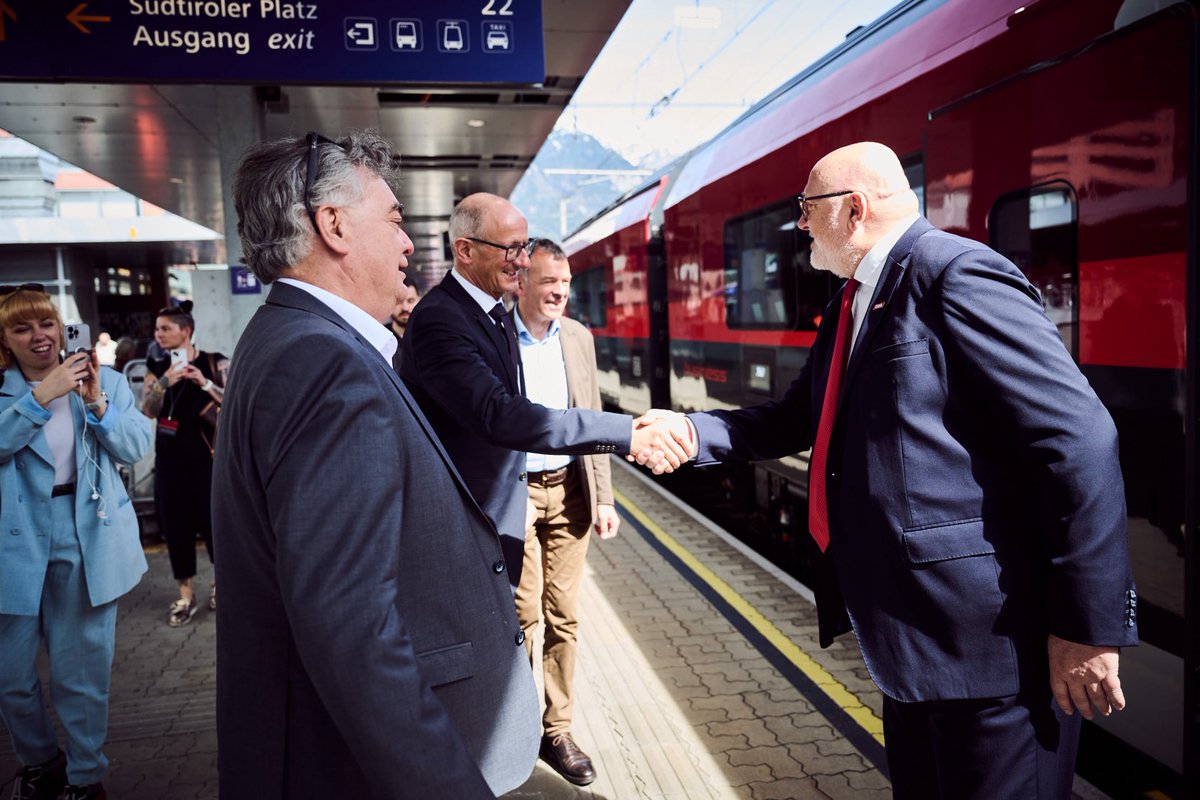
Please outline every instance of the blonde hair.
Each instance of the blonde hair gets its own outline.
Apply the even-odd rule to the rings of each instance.
[[[10,294],[0,296],[0,335],[18,324],[51,318],[57,322],[59,333],[59,348],[63,346],[65,335],[64,324],[56,306],[52,302],[49,295],[42,291],[22,289]],[[11,350],[5,344],[0,350],[0,368],[6,369],[13,366],[14,360]]]

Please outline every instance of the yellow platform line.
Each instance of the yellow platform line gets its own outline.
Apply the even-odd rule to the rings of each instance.
[[[626,496],[614,487],[613,492],[618,502],[666,548],[678,558],[776,648],[786,658],[818,687],[863,729],[882,745],[884,741],[882,720],[843,684],[830,674],[785,635],[749,602],[664,530]]]

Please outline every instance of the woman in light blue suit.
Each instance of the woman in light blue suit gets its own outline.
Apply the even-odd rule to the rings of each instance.
[[[59,363],[65,333],[59,314],[40,285],[30,284],[0,288],[0,364],[5,370],[0,388],[0,713],[22,764],[14,797],[53,798],[61,792],[70,800],[103,798],[107,760],[101,751],[107,732],[108,700],[115,635],[116,600],[137,583],[148,567],[140,545],[136,515],[121,482],[116,464],[136,462],[148,449],[152,435],[149,421],[135,409],[133,396],[122,375],[98,365],[94,354],[71,354]],[[43,641],[47,650],[52,701],[66,732],[66,755],[59,751],[56,734],[44,704],[34,659]]]

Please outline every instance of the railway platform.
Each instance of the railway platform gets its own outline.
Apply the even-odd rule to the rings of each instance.
[[[854,800],[891,797],[883,759],[880,696],[868,678],[853,638],[843,637],[829,650],[818,649],[815,609],[806,590],[632,468],[614,460],[614,485],[623,522],[617,539],[593,540],[583,587],[574,736],[596,763],[598,778],[588,787],[574,787],[540,762],[527,783],[504,797],[514,800],[585,798],[601,800],[653,799]],[[112,765],[106,785],[112,800],[207,800],[217,797],[215,702],[215,614],[202,610],[187,627],[172,629],[165,625],[166,608],[175,593],[164,549],[149,549],[150,573],[120,605],[108,752]],[[0,736],[0,785],[18,769],[8,738]],[[212,568],[200,558],[199,597],[206,599]],[[1077,800],[1102,800],[1104,795],[1078,780]]]

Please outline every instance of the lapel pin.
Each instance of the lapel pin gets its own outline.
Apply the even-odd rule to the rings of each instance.
[[[885,302],[881,301],[873,305],[871,311],[877,311],[885,307]]]

